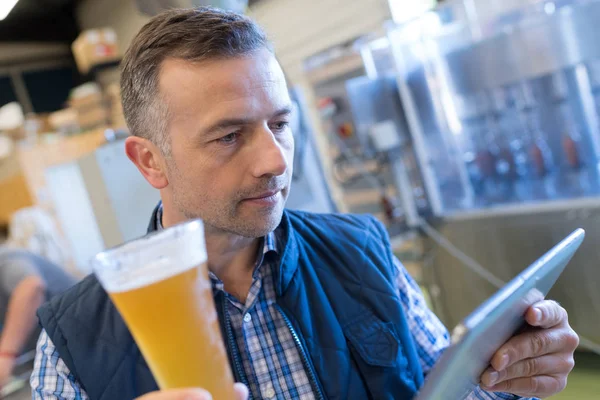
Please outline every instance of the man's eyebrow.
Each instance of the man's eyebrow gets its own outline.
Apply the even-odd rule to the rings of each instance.
[[[251,121],[250,119],[238,118],[229,118],[223,119],[218,121],[206,130],[205,134],[209,135],[226,129],[233,126],[240,126],[249,124]]]
[[[292,105],[289,105],[282,108],[275,113],[274,112],[273,118],[287,115],[291,114],[293,112],[293,108]]]
[[[227,118],[218,121],[208,128],[204,133],[208,135],[224,130],[233,126],[240,126],[247,125],[253,122],[253,120],[248,118]],[[278,110],[273,114],[271,118],[275,118],[285,116],[291,114],[293,110],[292,106],[288,105]]]

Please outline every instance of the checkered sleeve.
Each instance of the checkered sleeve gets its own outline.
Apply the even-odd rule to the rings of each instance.
[[[30,380],[33,400],[88,400],[88,396],[60,357],[56,348],[44,329],[41,334],[37,344],[33,371]]]
[[[432,311],[428,308],[420,288],[397,258],[394,261],[397,268],[396,281],[402,306],[404,310],[409,328],[413,336],[422,368],[425,375],[429,373],[446,348],[450,345],[450,337],[448,331]],[[466,400],[512,400],[521,399],[521,397],[504,393],[493,393],[487,392],[478,387]]]
[[[450,345],[450,337],[448,331],[440,321],[428,308],[422,293],[418,285],[403,266],[399,260],[395,259],[395,263],[397,268],[396,281],[399,292],[401,303],[404,310],[409,328],[411,330],[415,343],[423,372],[427,375],[440,357],[445,349]]]

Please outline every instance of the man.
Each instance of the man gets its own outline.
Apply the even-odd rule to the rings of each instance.
[[[0,388],[7,383],[13,371],[17,357],[25,351],[34,350],[35,342],[40,332],[37,322],[36,311],[49,298],[62,292],[75,284],[75,280],[61,268],[42,258],[27,251],[2,247],[0,251]]]
[[[172,10],[155,17],[138,33],[123,60],[121,81],[124,112],[133,136],[126,140],[126,153],[149,183],[160,191],[162,201],[150,221],[150,232],[196,218],[203,218],[213,289],[230,361],[236,380],[245,384],[238,387],[239,398],[265,399],[410,399],[415,395],[424,378],[449,343],[447,331],[425,305],[419,289],[392,254],[384,228],[371,217],[308,214],[283,210],[289,190],[294,145],[289,125],[292,108],[283,73],[261,28],[245,17],[208,8],[193,10]],[[108,298],[94,277],[88,277],[81,285],[42,309],[39,314],[45,331],[40,337],[36,365],[31,381],[35,399],[130,399],[144,394],[144,400],[211,398],[201,388],[160,392],[141,355]],[[554,302],[541,302],[526,313],[532,329],[513,338],[496,355],[481,381],[487,386],[472,393],[471,399],[518,399],[512,394],[545,397],[562,390],[573,364],[573,352],[579,340],[568,324],[566,312]]]

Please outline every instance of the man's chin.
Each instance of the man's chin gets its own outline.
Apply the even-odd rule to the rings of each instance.
[[[263,215],[244,218],[242,215],[236,220],[236,230],[239,235],[244,237],[255,238],[263,237],[272,232],[278,227],[281,222],[283,214],[283,206],[267,214]]]

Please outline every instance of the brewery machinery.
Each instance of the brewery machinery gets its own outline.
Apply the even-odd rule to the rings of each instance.
[[[345,135],[338,117],[326,116],[334,126],[335,146],[352,150],[358,159],[369,160],[384,154],[398,198],[405,227],[424,232],[430,256],[424,270],[424,286],[429,287],[435,311],[449,327],[456,324],[494,291],[497,285],[508,280],[578,226],[587,230],[587,240],[551,293],[570,312],[570,320],[588,347],[600,350],[600,255],[595,244],[600,238],[600,138],[600,47],[594,42],[599,32],[600,0],[509,1],[459,0],[441,3],[436,9],[408,22],[388,26],[385,36],[359,42],[353,47],[362,60],[362,76],[344,80],[344,97],[355,135]],[[393,146],[376,148],[385,125],[395,127],[399,140],[384,139]]]

